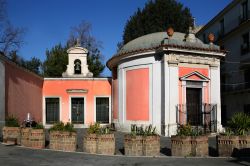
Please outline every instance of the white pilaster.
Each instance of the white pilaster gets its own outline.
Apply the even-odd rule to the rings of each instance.
[[[211,104],[217,104],[217,116],[216,114],[217,122],[217,131],[222,131],[221,118],[221,102],[220,85],[220,67],[218,66],[214,67],[213,65],[211,68],[210,66],[210,80],[211,78],[210,85],[210,98]]]

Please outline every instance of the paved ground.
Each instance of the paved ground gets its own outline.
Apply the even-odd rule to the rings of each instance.
[[[135,166],[147,165],[150,166],[154,165],[171,166],[194,166],[198,165],[209,166],[213,165],[216,166],[250,166],[250,159],[246,159],[222,158],[186,158],[164,157],[159,157],[155,158],[147,157],[140,157],[110,156],[106,156],[85,154],[80,152],[73,153],[53,151],[47,150],[35,150],[27,148],[15,146],[7,146],[0,144],[0,166],[91,166],[95,165],[108,166],[130,166],[128,165]]]

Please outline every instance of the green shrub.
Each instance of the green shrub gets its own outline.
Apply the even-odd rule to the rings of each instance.
[[[109,127],[101,127],[98,133],[101,134],[110,134],[111,132]]]
[[[17,118],[13,116],[10,116],[6,118],[5,126],[10,127],[20,127],[19,123]]]
[[[98,134],[100,129],[100,124],[98,123],[94,123],[96,124],[90,124],[89,128],[87,129],[87,133],[92,134]]]
[[[35,129],[44,129],[44,127],[41,123],[37,123],[34,127],[31,128]]]
[[[59,123],[55,123],[49,130],[50,131],[65,131],[72,132],[76,132],[74,128],[73,129],[73,124],[72,124],[68,122],[67,122],[66,126],[63,122],[57,122]]]
[[[87,129],[87,133],[90,134],[110,134],[111,132],[109,127],[101,127],[99,123],[94,123],[96,124],[91,124],[89,128]]]
[[[190,124],[186,124],[182,125],[179,125],[177,131],[177,135],[180,136],[197,136],[202,135],[202,131],[200,131],[197,129],[194,130]]]
[[[137,136],[139,135],[144,136],[148,136],[157,135],[156,131],[156,127],[154,127],[151,125],[145,127],[145,128],[144,130],[143,126],[138,127],[137,125],[133,124],[131,126],[131,133],[129,133],[133,136]]]
[[[228,128],[227,130],[233,134],[236,135],[243,135],[247,134],[248,131],[250,131],[250,116],[244,113],[240,112],[235,114],[234,114],[230,121],[228,123]]]

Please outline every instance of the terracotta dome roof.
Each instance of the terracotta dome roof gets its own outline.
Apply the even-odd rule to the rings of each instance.
[[[204,44],[200,39],[196,38],[194,40],[196,41],[192,42],[186,41],[187,34],[176,32],[173,35],[170,40],[166,32],[155,32],[157,33],[148,34],[135,39],[131,41],[126,44],[119,50],[117,54],[122,54],[128,52],[144,49],[154,48],[163,44],[173,44],[181,46],[198,47],[205,48],[209,48],[209,46],[208,44]],[[220,48],[215,46],[215,49],[219,49]]]
[[[183,50],[197,50],[213,52],[220,52],[220,47],[216,45],[212,44],[205,44],[193,34],[192,33],[188,34],[178,32],[174,32],[173,36],[169,37],[166,32],[156,32],[139,37],[129,42],[122,47],[112,58],[108,60],[107,65],[109,68],[111,67],[110,62],[114,60],[115,59],[119,58],[119,59],[128,55],[140,53],[144,52],[155,51],[159,48],[162,47],[168,47],[179,48]]]

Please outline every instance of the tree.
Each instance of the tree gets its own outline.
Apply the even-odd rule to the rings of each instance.
[[[17,28],[12,25],[11,24],[8,20],[6,14],[5,10],[6,6],[6,1],[4,0],[0,0],[0,51],[4,53],[5,55],[9,56],[12,51],[16,51],[19,49],[23,42],[23,36],[24,32],[25,32],[23,28]]]
[[[39,75],[41,74],[41,73],[40,69],[42,64],[40,59],[36,58],[37,57],[32,57],[31,60],[26,60],[22,58],[22,57],[17,54],[17,51],[12,51],[9,53],[9,57],[11,61],[17,64],[22,67],[26,68],[26,69],[31,71]]]
[[[185,7],[179,2],[175,0],[150,0],[149,2],[144,5],[146,6],[142,9],[143,10],[139,9],[134,13],[134,15],[130,17],[125,26],[123,36],[123,44],[125,44],[134,39],[141,36],[151,33],[157,32],[164,31],[169,27],[173,27],[175,31],[182,32],[187,32],[187,31],[192,24],[193,21],[192,16],[189,9]]]
[[[43,64],[43,68],[44,76],[49,77],[61,77],[63,72],[66,70],[68,62],[68,57],[67,52],[66,52],[68,48],[76,46],[78,40],[80,41],[80,45],[85,48],[89,50],[87,51],[89,52],[87,57],[88,69],[92,72],[94,77],[100,76],[100,73],[104,70],[105,66],[102,63],[102,56],[100,51],[101,45],[101,43],[97,41],[96,40],[90,33],[91,29],[91,24],[88,23],[83,21],[78,26],[72,27],[69,38],[67,42],[66,46],[61,46],[63,45],[59,44],[54,47],[49,51],[48,49],[46,52],[46,59]]]
[[[68,59],[67,51],[67,47],[62,46],[61,44],[57,44],[56,46],[52,47],[52,49],[50,50],[46,50],[46,59],[43,63],[43,75],[46,77],[61,77],[63,72],[67,69]]]
[[[42,64],[41,60],[35,57],[32,57],[31,60],[29,60],[25,61],[25,65],[24,67],[29,70],[39,75],[40,75],[40,69]]]
[[[93,74],[94,77],[96,77],[100,76],[100,73],[104,70],[105,66],[105,65],[102,64],[102,55],[100,51],[101,46],[101,42],[97,41],[91,34],[91,24],[87,22],[83,21],[77,26],[73,27],[72,26],[69,39],[67,43],[68,47],[71,47],[76,45],[78,39],[80,41],[80,45],[85,48],[88,49],[88,54],[87,58],[88,68]]]

